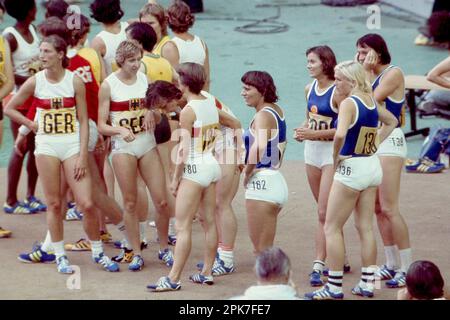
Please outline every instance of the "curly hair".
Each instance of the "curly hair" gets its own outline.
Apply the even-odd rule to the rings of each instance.
[[[133,40],[125,40],[120,43],[116,51],[115,59],[118,66],[122,67],[123,63],[128,59],[131,58],[138,53],[143,54],[143,50],[141,46],[137,41]]]
[[[274,103],[278,101],[278,97],[276,92],[276,88],[272,76],[268,73],[264,71],[248,71],[241,77],[241,81],[245,84],[255,87],[260,94],[264,96],[264,101],[270,103]]]
[[[331,48],[325,45],[321,46],[317,46],[310,48],[306,51],[306,56],[307,56],[311,53],[312,53],[316,54],[319,58],[322,64],[322,68],[323,72],[329,79],[334,80],[334,69],[337,64],[336,58],[334,53]]]
[[[95,0],[90,4],[91,16],[92,18],[101,23],[111,24],[116,22],[120,20],[124,15],[123,11],[120,4],[120,0]]]
[[[166,15],[165,10],[161,5],[152,3],[148,3],[144,5],[144,7],[140,10],[139,15],[139,20],[141,21],[143,17],[147,15],[151,15],[154,16],[159,23],[160,24],[162,36],[164,36],[168,35],[167,28],[167,19]]]
[[[191,13],[189,6],[181,0],[175,0],[169,7],[167,10],[167,18],[168,24],[171,30],[176,33],[182,33],[186,32],[189,28],[193,26],[195,18]]]
[[[157,108],[162,106],[162,104],[175,100],[179,100],[182,96],[182,92],[173,84],[167,81],[157,80],[149,85],[146,94],[145,104],[147,108],[151,109],[152,108]]]
[[[20,0],[22,1],[14,0],[5,0],[4,3],[5,8],[7,13],[12,17],[18,21],[24,21],[28,16],[30,11],[36,8],[36,4],[35,0]]]

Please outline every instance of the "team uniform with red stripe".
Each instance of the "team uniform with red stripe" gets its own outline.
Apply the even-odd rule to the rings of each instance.
[[[67,55],[70,60],[69,65],[67,69],[74,72],[84,83],[86,91],[86,101],[89,120],[89,136],[88,151],[93,152],[97,143],[98,137],[97,123],[98,117],[98,97],[101,74],[101,64],[100,59],[96,51],[91,48],[83,48],[77,51],[73,49],[69,51]]]
[[[144,116],[146,111],[144,104],[145,95],[148,85],[147,76],[138,71],[136,81],[133,85],[128,85],[124,83],[113,73],[104,80],[109,84],[111,93],[110,112],[110,119],[112,127],[125,127],[131,130],[135,136],[135,140],[131,142],[127,142],[119,135],[112,136],[111,142],[113,155],[117,153],[127,153],[139,159],[154,148],[156,145],[155,137],[153,132],[146,131],[142,128]]]
[[[38,129],[35,141],[36,145],[35,150],[35,155],[45,155],[55,157],[62,161],[64,161],[80,152],[80,147],[79,124],[77,118],[76,110],[75,91],[73,83],[74,74],[70,70],[65,70],[64,78],[59,82],[54,84],[49,82],[46,77],[45,70],[39,72],[35,75],[36,83],[34,94],[33,107],[37,111],[34,118],[38,123]]]

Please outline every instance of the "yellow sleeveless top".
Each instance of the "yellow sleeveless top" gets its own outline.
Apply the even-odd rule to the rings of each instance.
[[[4,39],[1,35],[0,37],[0,87],[7,81],[6,76],[4,73],[4,69],[6,54],[4,42]]]
[[[92,73],[94,76],[96,81],[100,86],[101,74],[101,63],[99,54],[93,49],[91,48],[85,47],[81,49],[77,52],[79,56],[87,60],[91,65],[92,69]]]
[[[168,82],[172,82],[173,75],[172,72],[172,67],[168,60],[164,58],[159,55],[153,54],[145,54],[141,61],[145,68],[145,73],[149,79],[153,82],[159,80],[167,81]]]
[[[166,42],[170,41],[170,37],[167,35],[166,34],[161,40],[154,48],[152,52],[153,53],[159,55],[161,55],[161,52],[162,48]]]

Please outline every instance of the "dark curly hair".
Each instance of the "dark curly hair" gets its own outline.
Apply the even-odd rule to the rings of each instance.
[[[195,18],[191,13],[189,6],[181,0],[175,0],[169,7],[167,10],[167,16],[168,24],[171,30],[176,33],[182,33],[186,32],[189,28],[193,26]]]
[[[55,16],[56,17],[63,19],[64,17],[67,13],[67,9],[69,8],[69,4],[63,0],[50,0],[45,4],[46,12],[45,16],[46,18]]]
[[[101,23],[111,24],[116,22],[120,20],[124,15],[123,11],[120,4],[120,0],[95,0],[90,4],[91,16],[92,18]]]
[[[311,53],[315,53],[319,58],[322,64],[322,68],[323,72],[329,79],[334,80],[334,69],[337,64],[336,58],[334,53],[331,48],[325,45],[321,46],[317,46],[310,48],[306,51],[306,56],[307,56]]]
[[[170,102],[174,100],[179,100],[182,96],[182,92],[173,84],[167,81],[157,80],[149,85],[146,94],[145,104],[147,108],[151,109],[152,108],[156,108],[161,107],[162,104],[166,102]]]
[[[5,8],[7,13],[12,17],[18,21],[24,21],[28,16],[31,11],[32,10],[36,8],[36,4],[35,0],[5,0],[4,3]]]
[[[241,80],[244,84],[252,86],[256,88],[259,93],[264,96],[264,101],[270,103],[274,103],[278,101],[278,97],[276,93],[276,88],[272,76],[268,73],[264,71],[248,71],[242,76]]]
[[[130,35],[130,37],[140,43],[145,51],[150,52],[152,51],[157,41],[157,36],[154,30],[151,25],[146,23],[140,22],[134,22],[128,26],[125,31]]]
[[[192,63],[181,63],[176,69],[181,83],[189,88],[189,92],[190,91],[195,94],[199,94],[204,86],[206,81],[206,77],[204,69],[200,64]]]

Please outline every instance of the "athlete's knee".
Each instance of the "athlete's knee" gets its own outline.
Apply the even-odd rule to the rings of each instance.
[[[82,212],[86,214],[94,213],[95,205],[93,200],[91,199],[82,199],[82,200],[77,202],[77,208]]]
[[[164,199],[154,203],[156,207],[156,208],[159,213],[163,213],[167,211],[168,209],[168,202]]]
[[[54,213],[52,214],[60,215],[61,213],[61,207],[62,209],[61,200],[59,199],[49,199],[45,202],[47,202],[48,211]]]
[[[128,213],[135,213],[136,209],[137,202],[135,197],[134,199],[124,199],[124,211],[126,211]]]
[[[372,225],[371,223],[361,222],[356,222],[355,220],[355,227],[360,236],[364,236],[369,234],[371,233],[373,229],[372,230]]]
[[[320,208],[319,206],[318,213],[318,220],[321,225],[324,225],[326,220],[326,208]]]
[[[334,235],[342,233],[342,231],[338,226],[337,224],[331,221],[327,220],[325,220],[324,227],[324,231],[325,235],[327,238],[330,237],[334,236]]]
[[[387,219],[391,219],[392,218],[396,215],[398,210],[394,207],[396,206],[386,205],[380,205],[380,211],[378,214]]]

